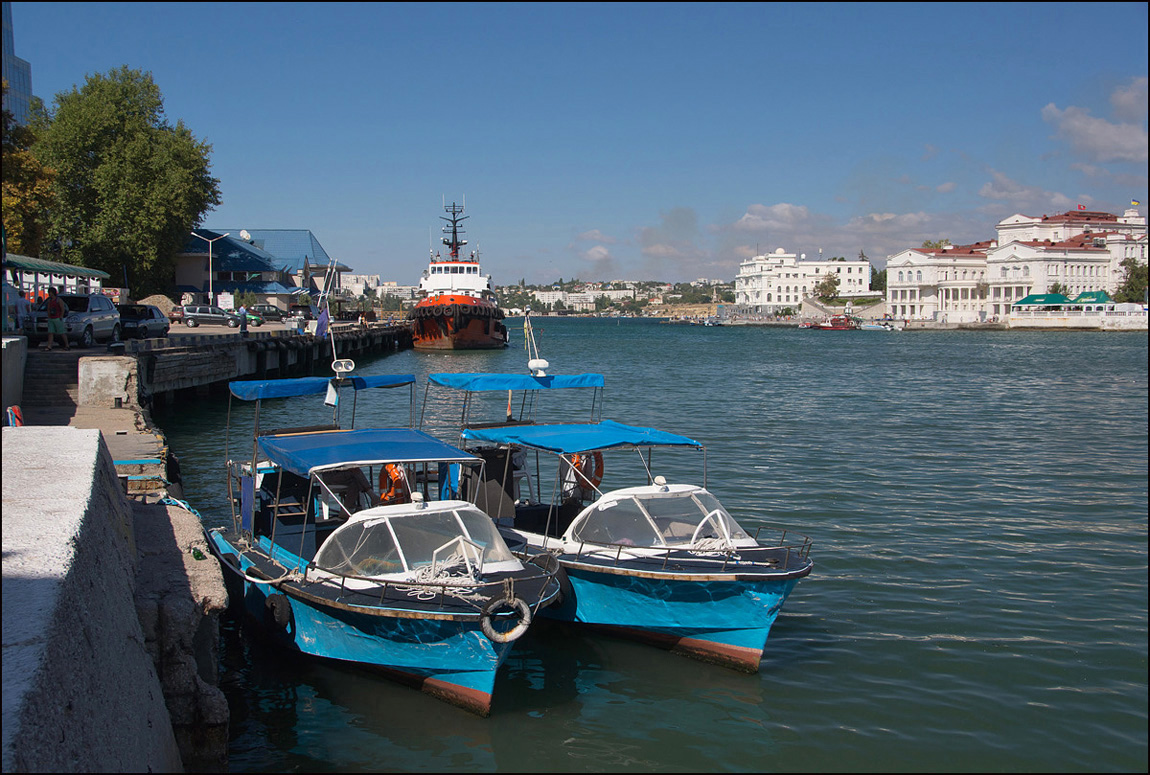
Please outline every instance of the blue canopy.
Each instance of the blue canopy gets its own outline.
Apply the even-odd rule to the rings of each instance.
[[[436,373],[428,376],[430,383],[455,389],[476,392],[485,391],[536,390],[572,388],[599,388],[604,386],[604,376],[599,374],[562,375],[538,377],[526,374],[458,373]]]
[[[321,394],[325,393],[332,378],[324,377],[305,377],[282,379],[233,381],[228,385],[232,395],[243,400],[253,400]],[[352,376],[349,381],[356,390],[379,387],[396,387],[415,383],[414,375],[377,375],[375,376]]]
[[[309,476],[314,472],[336,468],[393,463],[475,462],[476,458],[463,450],[440,441],[421,430],[401,429],[338,430],[307,433],[264,436],[259,438],[259,447],[268,460],[285,470],[300,476]]]
[[[515,445],[561,454],[581,453],[620,447],[676,446],[702,448],[702,444],[690,438],[648,427],[629,426],[608,420],[598,423],[576,424],[526,425],[464,430],[462,436],[466,440]]]

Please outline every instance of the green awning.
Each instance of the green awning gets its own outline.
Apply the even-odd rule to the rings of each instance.
[[[1114,303],[1114,300],[1104,291],[1090,291],[1079,294],[1071,303],[1075,305],[1081,305],[1090,304],[1092,305]]]
[[[1070,304],[1071,300],[1063,294],[1053,293],[1048,294],[1031,294],[1013,304],[1014,307],[1027,306],[1057,306]]]
[[[17,269],[25,271],[79,277],[107,279],[111,276],[107,273],[102,271],[59,262],[50,261],[38,258],[24,256],[8,253],[3,260],[4,269]]]

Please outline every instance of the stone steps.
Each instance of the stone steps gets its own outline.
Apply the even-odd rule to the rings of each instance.
[[[78,364],[82,351],[74,348],[66,352],[55,350],[49,352],[37,349],[29,350],[25,370],[23,389],[23,407],[77,406],[79,393]]]

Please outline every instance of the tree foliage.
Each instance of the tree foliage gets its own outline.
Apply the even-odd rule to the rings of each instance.
[[[922,243],[922,248],[927,249],[940,249],[951,244],[949,239],[944,238],[937,240],[927,240]]]
[[[56,170],[55,201],[48,218],[48,247],[45,257],[104,270],[118,283],[125,276],[135,296],[170,289],[174,275],[175,255],[181,251],[189,232],[209,209],[221,202],[218,180],[210,176],[210,144],[197,140],[181,121],[171,126],[165,117],[162,96],[151,75],[125,66],[107,73],[89,76],[81,89],[56,95],[52,117],[39,130],[39,139],[32,150],[41,163]]]
[[[834,272],[828,272],[822,276],[814,290],[814,294],[820,301],[827,302],[834,300],[837,296],[840,279],[838,273]]]
[[[1125,269],[1125,277],[1116,290],[1114,298],[1116,302],[1133,303],[1144,303],[1148,284],[1148,266],[1131,257],[1123,260],[1120,265]]]
[[[19,255],[38,256],[46,233],[45,215],[53,202],[52,192],[55,173],[44,165],[30,152],[37,136],[31,128],[16,123],[10,112],[5,109],[2,114],[2,177],[3,223],[8,251]],[[2,92],[8,93],[8,82],[3,82]]]
[[[883,292],[887,291],[887,272],[886,268],[881,270],[872,270],[872,275],[870,284],[871,290]]]

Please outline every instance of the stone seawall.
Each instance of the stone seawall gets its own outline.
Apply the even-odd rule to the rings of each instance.
[[[115,771],[119,772],[180,771],[183,767],[162,690],[137,616],[133,589],[137,563],[132,508],[118,480],[112,459],[99,431],[60,427],[3,427],[3,771]]]

